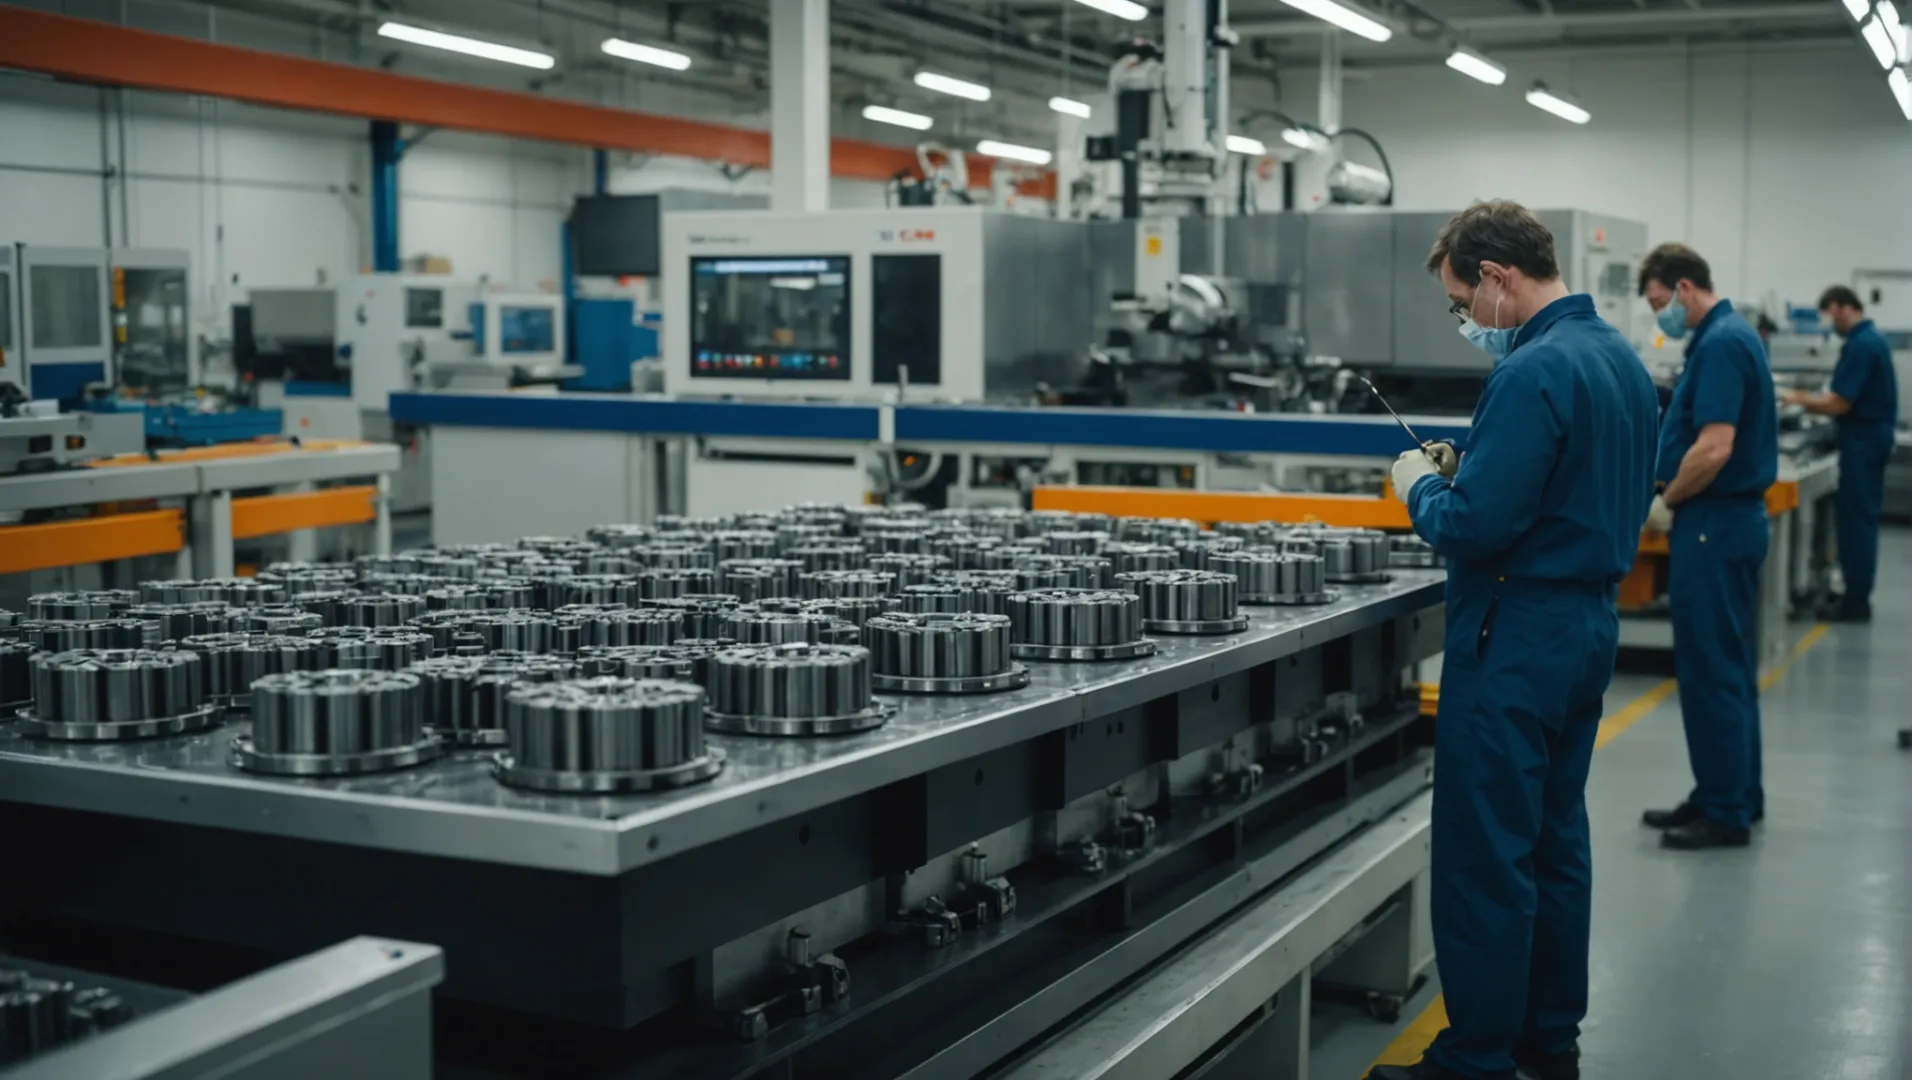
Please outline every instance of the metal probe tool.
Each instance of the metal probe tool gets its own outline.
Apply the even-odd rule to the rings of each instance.
[[[1426,456],[1438,466],[1440,462],[1431,449],[1431,444],[1421,439],[1405,421],[1392,408],[1372,382],[1364,376],[1356,376],[1388,413],[1410,437]]]

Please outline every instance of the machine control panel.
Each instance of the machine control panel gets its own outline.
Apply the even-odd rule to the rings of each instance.
[[[848,255],[779,257],[693,257],[692,262],[690,373],[702,378],[850,380],[852,371],[850,343],[850,259]]]

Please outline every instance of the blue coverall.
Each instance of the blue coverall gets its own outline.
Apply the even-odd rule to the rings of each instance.
[[[1699,323],[1685,349],[1686,362],[1662,427],[1656,479],[1670,483],[1703,427],[1724,422],[1735,427],[1732,455],[1705,489],[1674,507],[1668,585],[1674,634],[1675,665],[1689,758],[1697,785],[1687,801],[1721,824],[1742,829],[1763,812],[1755,627],[1758,581],[1771,539],[1764,496],[1777,477],[1777,408],[1766,352],[1754,329],[1722,298]]]
[[[1653,384],[1633,347],[1598,315],[1590,297],[1579,293],[1551,303],[1520,328],[1514,350],[1488,374],[1473,420],[1468,447],[1453,481],[1432,474],[1417,481],[1405,498],[1415,530],[1448,560],[1447,626],[1437,727],[1432,839],[1432,920],[1449,1021],[1428,1052],[1438,1063],[1469,1078],[1512,1078],[1518,1043],[1552,1054],[1573,1047],[1587,1004],[1591,868],[1584,790],[1617,644],[1616,585],[1633,563],[1650,500],[1658,403]]]
[[[1883,507],[1885,470],[1892,451],[1898,414],[1897,385],[1890,345],[1869,318],[1858,323],[1846,337],[1832,380],[1831,391],[1850,404],[1850,410],[1837,418],[1840,478],[1834,504],[1839,561],[1845,582],[1844,607],[1848,612],[1869,614],[1878,558],[1878,531]]]

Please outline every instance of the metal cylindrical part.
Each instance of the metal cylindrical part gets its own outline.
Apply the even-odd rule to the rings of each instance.
[[[323,627],[325,623],[321,615],[293,604],[265,605],[239,610],[240,628],[244,632],[268,634],[301,634]]]
[[[1214,556],[1240,551],[1246,546],[1239,536],[1211,536],[1192,541],[1174,544],[1181,556],[1181,567],[1188,569],[1217,569],[1210,564]]]
[[[609,675],[630,678],[672,679],[697,682],[696,657],[672,645],[630,645],[626,646],[587,646],[580,650],[577,659],[583,676]]]
[[[789,612],[767,611],[752,607],[740,607],[727,613],[722,620],[722,636],[735,639],[745,644],[815,643],[856,644],[857,628],[846,621],[831,615],[815,612]]]
[[[927,553],[930,534],[924,523],[915,521],[896,522],[872,522],[865,525],[860,535],[867,550],[877,553]]]
[[[736,595],[744,603],[762,598],[796,595],[803,566],[798,560],[777,558],[754,558],[750,559],[728,559],[719,564],[716,576],[717,591]]]
[[[298,594],[296,604],[304,610],[318,614],[324,626],[336,626],[347,625],[348,613],[347,604],[356,597],[357,593],[343,590],[317,590]]]
[[[1428,542],[1416,534],[1394,534],[1390,538],[1389,567],[1422,568],[1438,567],[1444,565],[1444,559]]]
[[[644,606],[678,613],[683,619],[684,637],[712,639],[724,636],[721,631],[723,616],[738,605],[734,597],[721,594],[706,594],[697,596],[651,599],[644,600]]]
[[[1230,573],[1178,570],[1144,571],[1117,575],[1118,586],[1136,594],[1141,601],[1141,615],[1145,629],[1156,632],[1177,633],[1223,633],[1245,629],[1247,623],[1238,610],[1239,597],[1237,579]]]
[[[425,598],[421,595],[382,593],[373,593],[348,598],[340,604],[340,611],[345,625],[364,627],[390,627],[401,626],[425,612]]]
[[[632,576],[615,574],[581,574],[559,581],[556,590],[560,607],[576,605],[635,604],[640,596],[638,579]]]
[[[1316,556],[1284,554],[1264,549],[1252,549],[1212,556],[1210,570],[1233,575],[1237,578],[1239,600],[1243,603],[1318,603],[1328,599],[1324,561]]]
[[[814,613],[833,616],[848,623],[853,627],[860,628],[872,617],[894,611],[898,604],[893,596],[860,597],[844,596],[810,599],[803,602],[804,610]],[[852,637],[849,643],[855,643],[856,638]]]
[[[865,566],[867,557],[865,550],[860,544],[852,541],[839,541],[804,545],[786,548],[785,557],[799,561],[806,572],[859,569]]]
[[[1097,555],[1110,539],[1106,532],[1075,530],[1056,530],[1042,536],[1046,553],[1060,555]]]
[[[622,551],[614,550],[601,550],[577,556],[572,560],[578,573],[582,575],[631,575],[645,568],[639,560]]]
[[[85,621],[115,618],[120,616],[140,599],[134,591],[113,589],[75,592],[42,593],[28,597],[28,614],[33,620]]]
[[[456,581],[467,581],[476,579],[481,563],[475,556],[438,551],[419,555],[415,559],[418,573]]]
[[[776,533],[768,531],[744,530],[723,530],[710,534],[710,544],[714,558],[721,563],[728,560],[743,559],[766,559],[776,557],[781,550]]]
[[[424,596],[428,613],[451,610],[483,610],[490,607],[490,593],[484,586],[475,584],[442,587],[428,591]],[[529,590],[527,586],[525,602],[522,606],[530,606]]]
[[[1180,553],[1166,544],[1133,542],[1111,542],[1099,554],[1111,560],[1113,572],[1117,575],[1146,571],[1159,571],[1180,569],[1182,565]]]
[[[219,710],[209,701],[204,666],[199,656],[189,651],[156,651],[141,649],[80,649],[57,653],[40,653],[31,659],[33,709],[21,719],[24,734],[56,739],[93,741],[148,737],[199,729],[217,722]]]
[[[222,602],[202,602],[183,604],[142,603],[125,608],[124,617],[149,623],[154,627],[152,640],[159,642],[174,641],[195,635],[243,631],[249,629],[245,610],[232,608]]]
[[[872,678],[877,689],[907,692],[978,692],[1013,689],[1027,684],[1027,673],[1014,664],[1011,653],[1011,622],[1007,616],[982,614],[899,613],[873,618],[863,629],[864,644],[871,654]]]
[[[238,633],[216,633],[185,638],[179,642],[179,648],[199,655],[203,663],[209,697],[237,709],[249,708],[251,684],[264,675],[296,670],[313,670],[325,665],[330,657],[320,641],[303,636]]]
[[[292,671],[260,677],[253,685],[251,746],[260,754],[335,757],[366,755],[417,745],[425,738],[424,698],[418,676],[401,672],[360,670]]]
[[[1141,600],[1132,593],[1109,590],[1059,588],[1019,592],[1008,597],[1008,611],[1015,643],[1070,647],[1130,644],[1141,638]]]
[[[141,602],[174,604],[204,602],[225,602],[223,591],[216,582],[181,579],[142,582],[139,587]]]
[[[375,573],[362,575],[359,582],[359,590],[369,593],[395,594],[421,597],[433,590],[460,583],[460,579],[435,574],[421,573]]]
[[[708,568],[677,567],[646,570],[636,575],[639,600],[678,598],[690,594],[705,594],[714,592],[714,572]]]
[[[680,569],[697,569],[710,570],[715,563],[711,550],[702,544],[700,537],[698,543],[656,543],[628,548],[630,555],[645,567],[657,570]]]
[[[736,648],[719,652],[709,660],[710,722],[715,729],[757,734],[816,734],[861,730],[882,724],[891,711],[872,702],[870,655],[862,646],[786,644]]]
[[[117,618],[113,619],[80,621],[24,620],[15,626],[19,640],[32,644],[44,652],[54,653],[77,649],[125,649],[150,647],[159,643],[158,630],[153,623],[139,619]]]
[[[489,651],[509,650],[537,654],[554,652],[559,641],[555,620],[545,611],[515,609],[471,613],[466,627],[481,636]]]
[[[1117,517],[1113,523],[1114,536],[1119,540],[1144,543],[1163,544],[1198,539],[1203,530],[1199,523],[1186,519],[1131,517]]]
[[[505,720],[509,750],[498,759],[500,780],[513,785],[560,792],[615,792],[678,785],[710,778],[722,767],[722,754],[706,746],[701,716],[706,696],[703,688],[686,682],[604,676],[515,689],[506,697]]]
[[[890,595],[896,588],[895,574],[873,570],[822,570],[805,573],[800,578],[801,593],[805,598],[878,597]]]
[[[425,706],[425,722],[440,734],[462,745],[503,745],[503,698],[520,685],[558,681],[579,677],[581,666],[564,657],[479,656],[475,657],[440,657],[412,664],[405,671],[419,678]]]
[[[1027,555],[1016,561],[1016,569],[1051,573],[1057,575],[1057,584],[1065,588],[1106,589],[1113,583],[1113,568],[1109,559],[1091,555]]]
[[[710,659],[719,653],[740,646],[735,639],[719,637],[681,639],[672,646],[686,659],[691,662],[694,682],[709,688],[711,676]]]
[[[868,570],[893,575],[894,587],[899,588],[927,582],[935,574],[951,568],[950,560],[945,556],[921,553],[898,553],[893,552],[873,555],[868,558]]]
[[[33,681],[31,660],[38,650],[33,644],[15,640],[0,640],[0,722],[12,719],[14,711],[31,704],[33,699]]]
[[[624,523],[616,523],[593,526],[587,529],[585,535],[587,539],[595,543],[614,548],[633,547],[653,542],[658,534],[656,529],[644,525]]]
[[[575,623],[579,629],[579,647],[605,646],[667,645],[684,636],[685,619],[681,612],[663,607],[611,607],[595,605],[574,605],[559,609],[553,614],[557,621]]]
[[[271,564],[257,576],[259,580],[272,582],[284,587],[291,598],[314,592],[349,591],[355,587],[358,575],[353,569],[339,564],[320,564],[300,562],[281,562]]]

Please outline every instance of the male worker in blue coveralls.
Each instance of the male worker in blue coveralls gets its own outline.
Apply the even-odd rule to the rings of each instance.
[[[1561,279],[1553,238],[1533,214],[1513,202],[1478,202],[1445,225],[1427,262],[1444,286],[1463,335],[1497,361],[1484,382],[1464,457],[1445,447],[1404,453],[1390,475],[1418,533],[1448,560],[1447,627],[1438,715],[1432,833],[1432,920],[1449,1024],[1414,1067],[1378,1066],[1370,1080],[1509,1080],[1518,1068],[1539,1080],[1578,1080],[1578,1026],[1587,1011],[1591,868],[1584,790],[1617,646],[1616,585],[1632,566],[1650,501],[1658,409],[1656,391],[1635,349],[1599,316],[1589,295],[1571,294]]]
[[[1891,455],[1898,416],[1898,389],[1889,343],[1866,316],[1859,296],[1847,286],[1832,286],[1821,295],[1818,311],[1845,340],[1827,392],[1814,394],[1799,390],[1789,391],[1785,399],[1809,411],[1833,417],[1837,424],[1840,475],[1835,504],[1838,556],[1846,591],[1820,614],[1831,621],[1866,622],[1871,618],[1870,598],[1876,577],[1879,525],[1882,512],[1886,466]]]
[[[1639,287],[1668,338],[1686,338],[1685,363],[1663,422],[1650,526],[1669,535],[1668,587],[1681,711],[1695,787],[1685,802],[1670,810],[1649,810],[1642,817],[1647,826],[1663,830],[1662,846],[1686,850],[1748,844],[1751,825],[1764,817],[1755,636],[1757,585],[1770,542],[1765,493],[1778,477],[1776,396],[1764,347],[1754,328],[1714,291],[1708,263],[1684,244],[1662,244],[1647,255],[1639,273]]]

